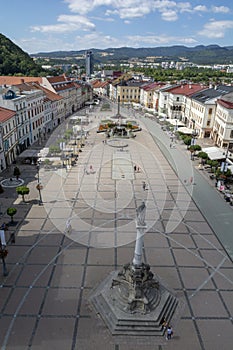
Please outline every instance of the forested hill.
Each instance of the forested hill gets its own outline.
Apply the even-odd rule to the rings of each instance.
[[[35,63],[31,57],[9,39],[0,33],[0,75],[15,75],[19,74],[27,76],[37,76],[43,74],[43,70],[40,66]]]
[[[106,62],[124,60],[128,60],[134,58],[142,59],[148,57],[156,57],[157,62],[168,60],[180,61],[183,60],[189,61],[198,64],[233,64],[233,47],[221,47],[217,45],[211,45],[207,46],[201,45],[194,47],[189,47],[178,45],[175,46],[165,47],[137,48],[128,47],[101,49],[87,49],[92,51],[96,62]],[[78,51],[61,51],[45,53],[38,53],[31,56],[35,57],[62,58],[69,57],[73,58],[85,54],[85,50],[80,50]]]

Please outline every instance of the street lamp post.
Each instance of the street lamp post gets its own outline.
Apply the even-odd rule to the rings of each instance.
[[[224,174],[227,170],[228,162],[227,161],[229,150],[229,146],[228,146],[225,154],[225,158],[223,164],[222,162],[221,170],[223,173]]]
[[[6,257],[8,252],[6,248],[6,246],[5,231],[2,227],[0,230],[0,256],[2,260],[3,268],[3,276],[7,276],[8,274],[8,273],[5,261],[5,257]]]
[[[177,132],[178,128],[178,124],[177,117],[175,119],[176,126],[175,124],[175,132]]]
[[[43,187],[42,186],[40,182],[40,163],[38,160],[37,167],[37,175],[38,175],[37,177],[38,183],[36,187],[39,193],[39,205],[42,205],[43,204],[41,191]]]

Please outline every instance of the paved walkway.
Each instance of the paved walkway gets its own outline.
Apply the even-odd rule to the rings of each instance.
[[[96,133],[95,125],[100,115],[104,120],[111,113],[96,109],[93,115],[92,129],[77,165],[68,170],[60,169],[49,171],[41,169],[40,175],[43,186],[43,206],[38,206],[38,192],[35,188],[37,181],[35,168],[29,166],[22,173],[22,177],[31,190],[26,203],[16,196],[12,189],[4,193],[5,199],[17,206],[16,244],[10,245],[7,260],[9,275],[1,278],[1,297],[0,342],[3,349],[103,350],[152,350],[174,349],[205,350],[232,349],[232,313],[233,271],[230,257],[232,246],[226,251],[218,236],[214,221],[210,225],[207,211],[200,196],[209,195],[209,187],[195,171],[183,149],[169,149],[169,139],[150,121],[141,121],[143,129],[121,152],[103,142],[104,135]],[[131,261],[134,250],[136,209],[143,200],[147,203],[146,220],[148,228],[144,238],[144,259],[164,283],[174,290],[185,306],[181,313],[179,322],[174,323],[174,338],[167,342],[164,337],[148,338],[112,337],[99,315],[95,313],[89,301],[90,292],[111,272],[120,269],[122,265]],[[196,181],[194,186],[185,182],[192,176]],[[140,172],[132,173],[134,165],[140,168]],[[142,181],[147,183],[147,190],[143,190]],[[207,212],[200,212],[199,206]],[[144,126],[148,126],[150,134]]]
[[[167,147],[170,140],[168,135],[162,131],[159,125],[153,121],[144,119],[144,123],[146,124],[152,135],[159,144],[162,150],[168,159],[173,168],[176,173],[178,169],[178,175],[181,180],[187,179],[187,184],[190,184],[190,178],[193,178],[194,187],[191,186],[191,192],[189,187],[186,188],[191,194],[193,199],[203,214],[228,253],[233,262],[233,213],[232,209],[227,202],[224,201],[222,197],[213,185],[209,187],[205,177],[203,177],[202,171],[199,171],[193,167],[192,162],[189,158],[189,153],[184,151],[186,147],[176,143],[176,147],[171,149]]]

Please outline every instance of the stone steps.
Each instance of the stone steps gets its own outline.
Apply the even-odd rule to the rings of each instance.
[[[164,332],[162,325],[164,318],[169,324],[178,306],[178,299],[166,289],[162,286],[160,286],[161,290],[161,297],[157,306],[149,313],[131,313],[127,308],[128,305],[123,303],[119,304],[119,300],[112,290],[107,282],[104,287],[104,289],[92,296],[91,301],[94,307],[101,316],[113,335],[147,336],[163,336]]]

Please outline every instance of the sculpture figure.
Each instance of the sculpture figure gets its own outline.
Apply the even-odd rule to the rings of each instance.
[[[137,225],[140,226],[146,226],[145,220],[146,210],[146,206],[144,200],[141,205],[136,209],[137,217]]]

